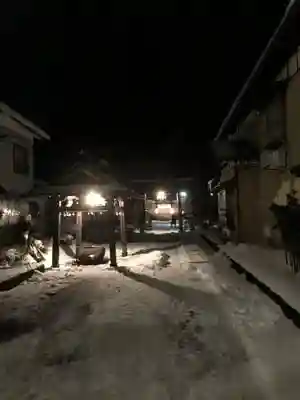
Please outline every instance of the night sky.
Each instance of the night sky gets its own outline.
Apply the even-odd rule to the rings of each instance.
[[[1,7],[0,23],[1,41],[1,99],[47,131],[52,136],[52,144],[38,153],[39,174],[47,176],[77,156],[81,148],[96,157],[103,157],[119,168],[141,176],[151,166],[157,175],[160,168],[179,174],[189,174],[193,169],[208,175],[212,162],[207,143],[213,138],[245,79],[246,79],[284,12],[287,2],[276,0],[213,1],[175,2],[169,1],[106,2],[106,7],[99,6],[102,2],[77,0],[71,9],[63,0],[41,1],[11,0]]]

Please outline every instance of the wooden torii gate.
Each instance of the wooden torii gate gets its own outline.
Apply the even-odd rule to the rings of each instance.
[[[53,202],[53,231],[52,236],[53,240],[52,245],[52,268],[59,268],[59,254],[61,230],[61,217],[63,212],[68,211],[76,212],[76,223],[77,227],[76,238],[76,258],[78,259],[81,253],[82,247],[82,213],[85,212],[95,212],[94,213],[103,211],[103,208],[99,207],[85,207],[78,203],[76,203],[74,207],[70,208],[65,205],[59,194],[55,194],[52,198]],[[116,208],[120,219],[120,236],[122,248],[122,256],[127,256],[128,252],[127,249],[126,226],[125,221],[124,202],[121,197],[116,198],[112,195],[110,195],[107,200],[107,210],[109,214],[110,226],[109,244],[110,256],[110,266],[117,266],[116,248],[115,225],[114,226]]]

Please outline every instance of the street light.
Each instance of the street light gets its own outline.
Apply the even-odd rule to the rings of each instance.
[[[167,196],[165,191],[158,191],[156,195],[156,199],[159,201],[163,201],[166,200]]]
[[[105,206],[106,204],[106,199],[99,193],[97,193],[92,191],[88,193],[87,193],[85,197],[85,203],[87,206],[94,207]]]
[[[71,208],[74,204],[74,203],[78,202],[78,197],[74,196],[66,196],[64,200],[63,201],[64,206],[67,208]]]
[[[187,196],[187,192],[183,191],[180,192],[180,197],[182,198],[186,198]]]

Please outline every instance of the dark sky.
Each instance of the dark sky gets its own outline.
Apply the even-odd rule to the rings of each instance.
[[[164,1],[106,2],[106,9],[99,6],[102,2],[78,0],[71,9],[63,0],[11,0],[1,7],[0,23],[1,41],[1,99],[49,132],[53,139],[42,159],[53,156],[53,168],[62,163],[80,148],[87,148],[96,155],[105,157],[117,164],[130,166],[129,160],[163,160],[173,168],[179,170],[196,166],[205,170],[209,158],[206,142],[214,136],[238,92],[283,14],[288,1],[228,0],[181,2]]]

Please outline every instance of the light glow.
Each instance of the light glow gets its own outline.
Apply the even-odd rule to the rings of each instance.
[[[69,212],[67,211],[63,213],[63,216],[66,217],[72,217],[76,215],[75,212]]]
[[[66,208],[69,208],[73,206],[73,204],[79,199],[75,196],[67,196],[65,199],[65,204]]]
[[[167,196],[165,191],[158,191],[156,195],[156,199],[159,201],[163,201],[166,200]]]
[[[106,199],[99,193],[93,192],[89,192],[85,197],[85,203],[87,206],[94,207],[105,206],[106,204]]]
[[[170,213],[171,215],[175,213],[175,211],[171,204],[158,204],[155,210],[154,209],[155,214],[164,213]]]
[[[157,208],[162,209],[170,209],[171,208],[171,204],[159,204],[158,203]]]
[[[20,212],[18,210],[5,208],[2,210],[3,216],[9,217],[12,216],[19,216],[20,214]]]

